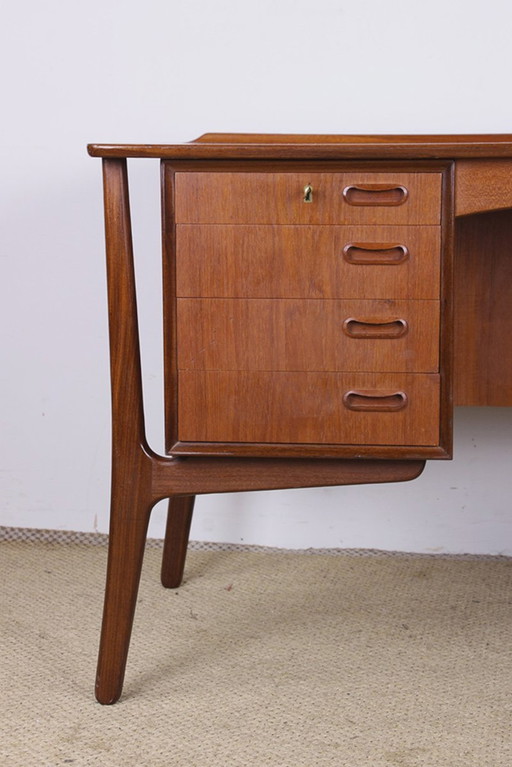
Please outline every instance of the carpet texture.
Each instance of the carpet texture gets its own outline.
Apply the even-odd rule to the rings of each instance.
[[[85,543],[5,540],[0,542],[1,698],[0,763],[6,767],[58,767],[62,765],[114,767],[244,767],[253,765],[279,767],[509,767],[512,763],[512,560],[505,558],[370,554],[366,555],[234,550],[190,551],[184,586],[173,592],[159,586],[160,551],[156,546],[147,550],[123,696],[117,705],[103,708],[92,699],[106,557],[106,546]]]

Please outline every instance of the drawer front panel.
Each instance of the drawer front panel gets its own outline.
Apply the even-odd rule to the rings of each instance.
[[[346,300],[198,299],[178,299],[178,369],[214,370],[313,371],[376,371],[437,372],[439,363],[439,301]]]
[[[263,172],[177,172],[175,176],[175,214],[177,223],[246,224],[321,224],[325,225],[348,224],[439,224],[441,207],[441,173],[371,172],[310,172],[306,170],[302,173]],[[312,190],[310,195],[306,192],[308,188]]]
[[[179,375],[179,405],[178,438],[181,442],[315,444],[435,446],[439,444],[439,375],[429,375],[333,373],[206,372],[182,371]]]
[[[178,225],[176,229],[177,295],[183,297],[375,298],[406,298],[433,299],[438,297],[440,282],[440,228],[435,226],[329,227],[301,226],[213,225]]]

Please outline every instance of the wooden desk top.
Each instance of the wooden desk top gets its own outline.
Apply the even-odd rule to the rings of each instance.
[[[90,156],[103,157],[182,159],[352,159],[413,159],[512,158],[512,134],[452,135],[318,135],[207,133],[192,142],[172,145],[156,144],[89,144],[88,149]]]
[[[207,133],[192,142],[172,145],[130,144],[89,144],[88,151],[91,156],[106,158],[151,158],[171,160],[332,160],[423,160],[450,159],[455,161],[455,215],[460,216],[512,207],[512,134],[460,135],[395,135],[367,136],[358,135],[242,134]]]

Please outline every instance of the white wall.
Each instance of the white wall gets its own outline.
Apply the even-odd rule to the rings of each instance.
[[[188,140],[206,131],[349,132],[512,132],[510,28],[512,11],[508,1],[388,0],[261,0],[251,3],[235,0],[123,0],[11,2],[3,10],[0,34],[2,101],[0,263],[1,400],[0,525],[87,530],[107,530],[109,473],[109,402],[100,164],[85,155],[86,142],[172,142]],[[421,479],[409,484],[200,498],[192,537],[294,547],[339,546],[431,551],[512,552],[511,493],[512,418],[509,410],[485,410],[458,413],[455,462],[430,464]],[[144,363],[150,437],[156,449],[161,446],[160,404],[159,306],[148,299],[158,283],[158,164],[134,160],[131,167],[137,255],[145,270],[140,299],[146,345]],[[162,534],[163,508],[155,509],[152,535]]]

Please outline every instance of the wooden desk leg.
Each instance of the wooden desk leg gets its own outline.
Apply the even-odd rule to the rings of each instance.
[[[122,159],[103,160],[103,167],[110,345],[112,408],[112,476],[110,533],[106,589],[96,685],[96,697],[101,704],[114,703],[121,693],[134,614],[150,511],[154,503],[151,487],[152,458],[145,436],[136,298],[126,160]]]
[[[121,695],[132,628],[136,604],[150,512],[153,504],[144,500],[143,494],[137,491],[138,477],[133,475],[127,483],[125,477],[114,480],[112,488],[110,533],[109,538],[108,561],[103,618],[99,651],[95,691],[97,700],[103,704],[114,704]]]
[[[182,581],[195,499],[194,495],[170,498],[169,504],[162,562],[161,577],[162,585],[167,588],[177,588]]]

